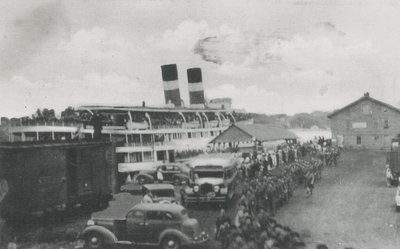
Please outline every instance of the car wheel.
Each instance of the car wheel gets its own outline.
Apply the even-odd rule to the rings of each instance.
[[[87,235],[85,238],[85,244],[84,248],[91,249],[101,249],[105,248],[105,245],[103,236],[101,234],[94,232],[92,232],[88,234]]]
[[[164,249],[179,249],[180,245],[180,243],[179,239],[175,236],[174,236],[169,235],[164,238],[163,239],[161,243],[161,248]]]

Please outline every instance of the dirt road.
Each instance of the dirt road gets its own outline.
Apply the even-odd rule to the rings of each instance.
[[[335,168],[329,168],[324,171],[322,180],[317,183],[314,194],[311,198],[306,198],[304,189],[298,189],[288,205],[284,206],[277,215],[277,220],[283,224],[288,225],[297,231],[301,232],[310,248],[315,248],[315,244],[323,242],[331,248],[347,248],[345,247],[364,249],[391,249],[400,248],[400,214],[395,211],[394,199],[396,187],[387,188],[385,180],[385,153],[358,151],[359,152],[344,152],[339,166]]]
[[[309,248],[314,249],[317,243],[326,243],[330,249],[343,249],[347,247],[357,249],[395,249],[400,248],[400,213],[395,213],[394,199],[396,188],[387,188],[384,174],[385,157],[384,153],[358,151],[360,152],[344,152],[342,156],[338,167],[325,169],[323,173],[323,179],[316,184],[314,195],[310,198],[305,198],[305,190],[301,188],[296,189],[293,196],[286,205],[279,210],[275,218],[282,224],[290,226],[294,230],[300,232]],[[215,220],[218,214],[218,206],[196,205],[188,209],[190,216],[198,219],[203,229],[212,236],[214,232]],[[66,222],[62,221],[52,226],[52,230],[58,229],[62,235],[67,231],[78,233],[84,228],[89,215],[82,215]],[[78,246],[76,241],[70,242],[63,241],[46,244],[35,245],[32,240],[26,239],[30,242],[20,244],[20,248],[74,248]],[[220,244],[211,238],[207,243],[194,247],[197,249],[220,248]],[[233,218],[236,204],[233,201],[228,209],[228,214]],[[38,231],[38,226],[27,228],[26,232],[34,233]]]

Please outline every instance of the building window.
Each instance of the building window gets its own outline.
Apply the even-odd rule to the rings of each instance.
[[[125,162],[129,162],[133,163],[137,162],[141,162],[143,161],[142,157],[142,153],[140,152],[131,152],[133,153],[129,153],[129,159],[130,157],[129,161],[126,160]]]
[[[369,105],[362,105],[362,110],[363,114],[370,114],[370,109]]]
[[[388,120],[384,120],[384,124],[383,127],[384,129],[388,129],[389,127],[389,121]]]
[[[375,135],[375,137],[374,138],[376,143],[379,143],[379,135]]]
[[[356,141],[359,146],[361,143],[361,136],[358,136],[356,137],[357,141]]]
[[[387,108],[385,107],[383,107],[382,110],[383,112],[387,112]]]

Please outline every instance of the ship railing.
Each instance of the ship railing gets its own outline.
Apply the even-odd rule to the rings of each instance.
[[[71,121],[37,121],[29,120],[25,120],[23,121],[13,121],[9,123],[9,126],[14,127],[33,126],[56,126],[71,127],[75,127],[83,124],[81,122]]]
[[[183,127],[183,125],[181,124],[179,125],[153,125],[152,128],[155,129],[182,129]]]
[[[195,124],[194,122],[192,123],[191,122],[184,124],[184,125],[183,127],[187,129],[192,129],[201,128],[201,124],[196,122]]]
[[[170,143],[165,141],[164,142],[158,141],[160,142],[141,142],[143,143],[137,142],[129,142],[124,144],[125,147],[142,147],[147,146],[145,147],[152,146],[160,146],[165,145]]]
[[[9,126],[13,127],[34,126],[51,126],[72,127],[78,127],[84,124],[82,122],[72,121],[35,121],[29,120],[27,121],[14,121],[9,123]],[[185,123],[177,125],[153,125],[151,130],[172,129],[193,129],[202,128],[201,123],[190,123]],[[106,124],[102,126],[104,130],[148,130],[151,128],[143,126],[145,125],[134,127],[129,127],[132,129],[128,129],[126,125],[110,125]],[[209,122],[208,124],[204,124],[204,128],[215,128],[219,127],[218,122]],[[224,121],[226,122],[222,122],[222,126],[229,126],[229,122]],[[85,128],[88,129],[93,129],[93,125],[86,125]]]

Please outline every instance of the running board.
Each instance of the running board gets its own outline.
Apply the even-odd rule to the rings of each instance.
[[[156,243],[137,243],[129,241],[118,241],[117,240],[116,245],[121,246],[132,246],[136,245],[147,246],[157,246],[160,244]]]

